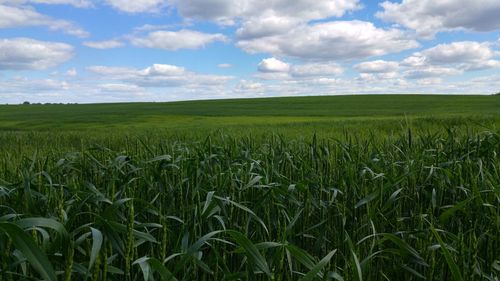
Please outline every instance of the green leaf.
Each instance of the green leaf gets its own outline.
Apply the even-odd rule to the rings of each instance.
[[[152,269],[160,275],[163,281],[177,281],[177,280],[169,270],[158,260],[154,258],[150,258],[148,261]]]
[[[147,257],[142,257],[133,262],[133,266],[134,265],[138,264],[140,267],[143,274],[144,281],[150,281],[151,272],[151,268],[149,263],[148,262],[149,258]]]
[[[260,182],[260,180],[264,177],[260,176],[256,176],[254,177],[245,185],[244,189],[246,189],[252,187],[259,182]]]
[[[408,253],[418,260],[423,261],[422,257],[420,256],[418,252],[407,243],[395,235],[394,234],[386,233],[380,233],[382,234],[377,234],[391,241],[395,244],[401,249]],[[384,240],[380,241],[383,242],[383,241]]]
[[[91,252],[89,266],[88,268],[89,272],[90,270],[94,264],[97,257],[101,249],[103,241],[103,237],[101,231],[98,230],[94,228],[91,228],[92,236],[93,240]]]
[[[248,258],[262,271],[269,277],[271,277],[271,273],[268,265],[265,259],[258,250],[256,246],[245,236],[238,231],[228,230],[227,233],[234,239],[236,243],[244,249]]]
[[[214,195],[215,193],[215,191],[210,191],[212,192],[208,192],[207,195],[205,202],[204,207],[202,211],[202,215],[204,215],[211,203]]]
[[[312,280],[316,277],[320,277],[321,279],[321,276],[318,276],[318,274],[330,261],[333,256],[337,251],[337,249],[336,249],[332,251],[319,262],[302,278],[301,277],[300,281],[308,281]]]
[[[172,159],[173,158],[169,155],[160,155],[162,156],[158,156],[146,162],[147,163],[152,163],[162,161],[171,161]]]
[[[15,222],[16,225],[23,229],[31,228],[36,227],[41,227],[53,229],[65,238],[68,238],[69,236],[68,232],[62,224],[53,219],[43,218],[26,218]]]
[[[329,278],[339,281],[344,281],[344,279],[341,275],[336,272],[330,272],[329,274]]]
[[[458,211],[464,210],[467,205],[473,200],[476,198],[474,197],[470,197],[465,200],[457,204],[451,208],[447,209],[446,211],[441,214],[439,218],[441,223],[445,223]]]
[[[355,206],[356,209],[366,204],[367,204],[377,198],[379,194],[379,191],[377,191],[370,194],[364,198],[359,201]]]
[[[432,225],[431,226],[431,231],[440,245],[440,249],[441,249],[445,258],[449,268],[452,274],[453,278],[454,281],[462,281],[464,280],[461,274],[458,266],[453,259],[450,252],[449,251],[446,246],[441,237]]]
[[[350,237],[348,233],[346,231],[345,233],[347,242],[351,253],[352,260],[353,266],[352,264],[353,270],[353,274],[355,277],[357,281],[362,281],[363,279],[362,274],[362,270],[361,265],[357,256],[354,250],[354,246]]]
[[[266,232],[267,233],[269,233],[267,226],[265,224],[262,219],[257,216],[254,212],[247,207],[239,203],[233,201],[229,199],[220,197],[218,196],[213,196],[216,198],[220,200],[228,203],[250,214],[251,218],[252,217],[260,223]]]
[[[25,257],[36,271],[40,274],[41,277],[47,281],[58,281],[52,266],[47,257],[34,242],[31,237],[26,234],[20,227],[12,223],[8,223],[2,222],[0,225],[0,230],[8,235],[11,239],[16,249],[20,251]]]
[[[199,251],[199,249],[215,236],[225,231],[214,231],[209,233],[198,239],[195,243],[190,246],[186,250],[182,255],[181,259],[177,264],[174,274],[175,274],[181,271],[184,267],[186,263],[195,253]],[[168,261],[171,258],[167,258]]]
[[[310,270],[315,266],[313,257],[303,250],[293,245],[289,244],[285,246],[287,251],[288,252],[303,265]]]

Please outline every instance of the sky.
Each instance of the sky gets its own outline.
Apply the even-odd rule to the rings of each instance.
[[[20,103],[26,101],[37,103],[83,103],[185,100],[285,96],[364,94],[492,94],[500,91],[500,0],[422,0],[384,1],[362,0],[31,0],[0,0],[0,103]]]

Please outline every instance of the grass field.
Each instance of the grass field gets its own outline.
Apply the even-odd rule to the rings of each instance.
[[[0,280],[289,280],[500,280],[500,96],[343,96],[182,102],[173,103],[76,105],[0,105]]]
[[[196,101],[168,103],[103,104],[77,105],[20,105],[0,106],[0,130],[59,130],[106,129],[113,127],[122,129],[153,128],[162,128],[182,130],[183,128],[208,130],[231,127],[268,126],[274,127],[285,125],[297,126],[324,125],[351,123],[363,123],[375,119],[376,123],[383,121],[399,121],[407,117],[414,119],[433,120],[438,119],[442,120],[470,118],[482,122],[490,120],[498,123],[500,112],[500,96],[420,96],[416,95],[398,96],[381,95],[375,96],[305,97],[226,100]]]

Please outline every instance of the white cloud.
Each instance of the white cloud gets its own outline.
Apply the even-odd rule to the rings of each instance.
[[[191,72],[182,67],[173,65],[155,64],[144,69],[140,69],[121,67],[93,66],[87,68],[87,70],[100,75],[100,79],[115,81],[120,81],[123,83],[135,85],[139,87],[150,88],[181,87],[187,88],[200,87],[220,86],[224,85],[233,79],[233,77],[216,75],[202,74]]]
[[[135,93],[144,91],[144,89],[136,85],[119,83],[111,83],[107,84],[101,84],[97,86],[104,91],[109,92],[116,92],[123,93],[130,92]]]
[[[365,81],[369,81],[374,82],[378,81],[379,82],[384,81],[388,83],[391,82],[386,80],[399,81],[400,81],[400,75],[396,72],[370,72],[372,73],[365,72],[361,72],[359,76],[358,80]]]
[[[251,89],[253,90],[258,89],[262,89],[264,85],[263,84],[258,82],[245,80],[241,80],[238,86],[238,88],[244,89],[246,90]]]
[[[290,65],[277,59],[273,57],[274,58],[271,58],[265,59],[260,62],[258,66],[258,70],[261,72],[268,73],[272,73],[289,72],[290,68]]]
[[[416,81],[418,85],[430,86],[439,85],[443,83],[443,79],[441,78],[426,78],[424,79],[420,79]]]
[[[292,65],[272,57],[261,61],[258,66],[259,73],[255,74],[253,77],[264,80],[277,80],[293,82],[294,81],[303,81],[307,80],[311,81],[315,79],[329,79],[328,77],[341,75],[345,70],[339,65],[335,63],[311,63]]]
[[[67,76],[74,77],[78,75],[78,73],[76,69],[74,68],[70,69],[66,72],[66,74]]]
[[[159,76],[180,76],[185,74],[186,72],[185,68],[177,66],[171,65],[157,64],[155,64],[143,70],[144,75]]]
[[[411,79],[437,78],[445,76],[451,76],[458,75],[463,73],[462,71],[454,68],[445,67],[431,66],[424,66],[426,67],[422,67],[413,69],[409,69],[409,70],[405,72],[405,77]]]
[[[302,25],[282,34],[247,40],[242,40],[238,41],[237,46],[250,53],[268,53],[274,55],[285,55],[304,59],[327,60],[342,60],[357,59],[376,56],[380,56],[391,53],[395,53],[420,46],[416,41],[408,38],[406,34],[399,30],[395,29],[383,29],[375,27],[373,23],[361,21],[337,21],[333,22],[319,23],[311,25]]]
[[[119,48],[124,46],[124,43],[118,40],[106,40],[104,41],[89,41],[83,42],[83,45],[91,48],[100,49],[108,49]]]
[[[438,31],[447,31],[461,29],[484,32],[497,30],[500,29],[500,1],[496,0],[483,0],[479,1],[461,0],[443,0],[439,1],[431,0],[404,0],[400,3],[387,1],[381,4],[383,11],[376,14],[378,17],[388,22],[393,22],[416,31],[418,35],[424,38],[432,38]]]
[[[250,94],[251,95],[262,95],[266,93],[266,88],[264,84],[259,82],[246,80],[240,80],[240,81],[237,85],[234,90],[236,93],[245,95],[246,96]]]
[[[217,67],[220,68],[225,69],[234,67],[232,66],[234,65],[227,63],[220,63],[222,64],[218,64]]]
[[[461,63],[473,63],[482,62],[493,58],[494,52],[490,48],[488,43],[482,43],[470,41],[465,41],[463,42],[455,42],[448,44],[441,44],[422,52],[422,53],[430,63],[441,64],[454,64],[458,62]]]
[[[0,39],[0,70],[4,69],[11,70],[43,70],[63,63],[69,60],[73,55],[73,47],[67,44],[63,43],[41,41],[25,38],[16,38],[12,39]]]
[[[151,32],[145,37],[137,37],[135,36],[130,38],[131,43],[136,46],[150,48],[163,49],[171,51],[175,51],[181,49],[199,49],[211,43],[219,41],[225,42],[227,39],[223,34],[209,34],[185,29],[177,31],[157,31]]]
[[[127,13],[156,13],[160,12],[163,8],[168,6],[168,0],[0,0],[0,4],[18,5],[29,4],[69,5],[79,8],[87,8],[94,7],[98,3],[104,3],[110,6],[119,11]]]
[[[60,30],[68,34],[79,37],[86,37],[90,34],[73,23],[68,21],[55,19],[41,14],[29,6],[14,6],[2,5],[0,2],[0,28],[10,28],[32,26],[44,26],[52,30]]]
[[[30,3],[37,4],[59,5],[71,5],[75,7],[82,8],[87,8],[95,6],[91,0],[0,0],[0,4],[5,4],[18,5]]]
[[[62,4],[71,5],[80,8],[87,8],[92,7],[94,6],[92,2],[93,1],[87,0],[30,0],[28,1],[32,3],[45,4]]]
[[[375,61],[364,62],[356,65],[355,64],[354,69],[355,69],[361,73],[388,73],[395,72],[399,67],[399,63],[397,62],[391,61],[377,60]]]
[[[163,0],[105,0],[109,5],[118,10],[128,13],[143,13],[147,12],[150,13],[154,13],[158,12],[167,5],[167,1]]]
[[[294,65],[291,68],[291,75],[297,77],[308,77],[329,76],[336,76],[341,74],[345,71],[340,65],[333,63],[308,63],[310,64]]]
[[[51,79],[30,79],[23,77],[17,77],[6,80],[1,80],[0,85],[3,93],[11,93],[34,92],[62,91],[68,90],[70,87],[68,82]]]
[[[350,11],[358,9],[360,6],[358,0],[297,0],[293,1],[283,0],[273,0],[269,1],[263,0],[242,0],[238,1],[230,0],[173,0],[179,11],[185,17],[197,19],[218,21],[224,23],[232,23],[238,19],[248,20],[254,17],[258,17],[263,14],[274,14],[278,17],[283,17],[299,19],[305,22],[311,20],[332,17],[339,17]]]
[[[91,66],[86,68],[87,70],[95,73],[112,77],[125,77],[134,76],[138,74],[138,72],[136,69],[124,67],[118,67],[98,66]]]
[[[455,42],[447,44],[440,44],[436,46],[414,54],[406,59],[402,62],[403,65],[412,67],[439,66],[445,66],[464,71],[472,71],[500,67],[500,61],[494,59],[498,54],[490,48],[491,44],[489,43],[482,43],[470,41],[464,41],[462,42]]]
[[[273,13],[271,14],[264,14],[257,17],[251,18],[243,22],[242,26],[236,31],[236,35],[240,40],[256,38],[269,36],[282,33],[286,33],[289,29],[293,28],[297,25],[298,21],[296,18],[284,17],[277,16]]]

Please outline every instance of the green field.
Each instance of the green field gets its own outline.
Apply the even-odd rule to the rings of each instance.
[[[500,280],[500,96],[381,96],[310,97],[150,103],[76,105],[0,105],[0,280],[318,280]]]
[[[150,128],[185,129],[201,129],[238,128],[255,126],[261,128],[269,127],[313,125],[319,128],[331,125],[340,125],[352,122],[358,124],[373,120],[390,122],[402,120],[406,117],[421,120],[444,120],[468,118],[472,120],[498,122],[500,113],[500,96],[420,96],[416,95],[396,96],[385,95],[375,96],[305,97],[197,101],[166,103],[101,104],[77,105],[20,105],[0,106],[0,130],[63,130],[106,129],[113,127],[124,129]]]

